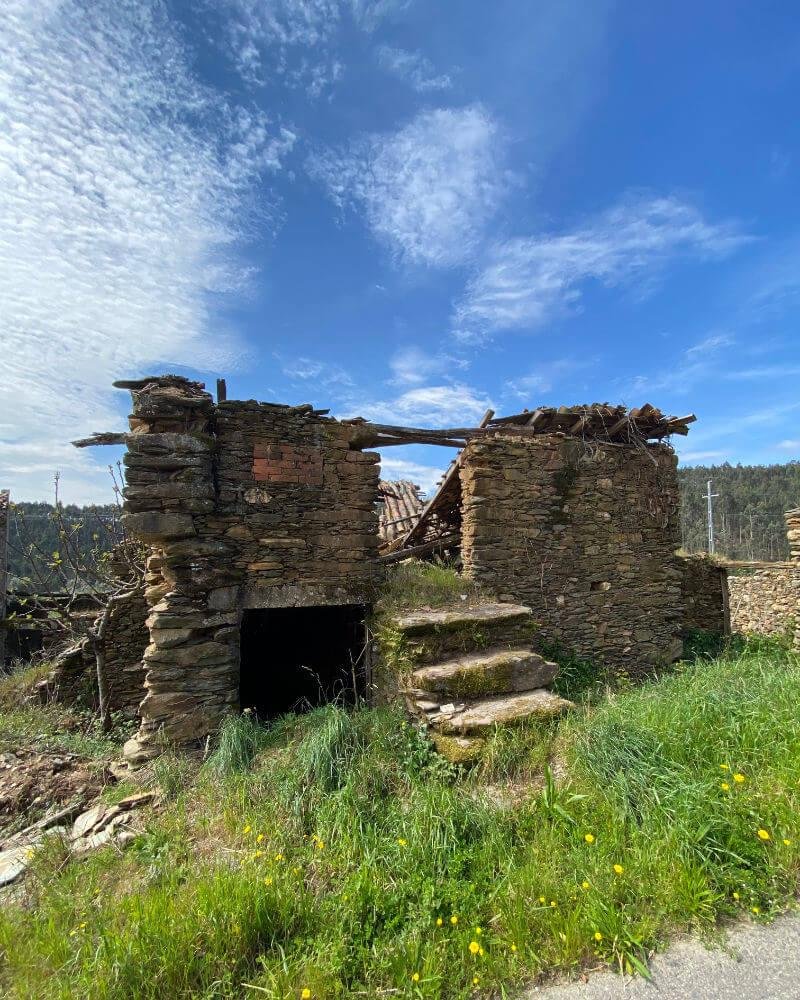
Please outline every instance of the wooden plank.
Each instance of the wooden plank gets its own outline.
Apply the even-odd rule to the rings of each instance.
[[[400,548],[379,557],[381,564],[387,564],[402,561],[409,558],[433,552],[439,549],[460,545],[460,535],[452,534],[411,547],[405,548]]]

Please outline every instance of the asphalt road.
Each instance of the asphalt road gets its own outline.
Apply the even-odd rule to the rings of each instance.
[[[652,983],[640,978],[627,979],[610,972],[595,973],[587,982],[532,989],[525,994],[526,1000],[657,1000],[800,1000],[800,915],[780,917],[769,926],[745,923],[733,928],[724,947],[708,950],[701,943],[690,939],[679,941],[651,962]]]

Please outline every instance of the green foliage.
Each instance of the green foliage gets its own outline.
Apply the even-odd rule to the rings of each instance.
[[[428,608],[443,608],[473,602],[482,596],[477,585],[463,578],[454,566],[443,561],[424,562],[417,560],[409,560],[388,567],[385,580],[377,603],[381,612],[388,613],[406,610]]]
[[[685,467],[678,470],[681,493],[681,531],[683,548],[690,552],[705,551],[707,544],[706,503],[704,496],[708,479],[713,479],[713,490],[720,495],[715,501],[715,535],[717,554],[733,559],[748,560],[788,560],[789,552],[783,513],[800,504],[800,461],[780,465],[734,466],[730,465]]]
[[[543,726],[530,726],[489,739],[486,758],[470,771],[438,767],[426,738],[394,710],[323,708],[302,717],[286,717],[256,737],[261,750],[246,768],[238,750],[224,768],[206,766],[123,856],[112,849],[71,864],[53,847],[37,857],[29,904],[8,902],[0,913],[0,992],[12,999],[93,997],[97,1000],[185,1000],[255,996],[297,1000],[307,988],[314,1000],[362,995],[467,1000],[478,986],[494,995],[510,994],[530,978],[600,962],[644,973],[648,954],[671,933],[690,927],[709,932],[719,919],[742,913],[763,920],[792,902],[800,869],[800,661],[782,645],[751,642],[713,662],[703,657],[664,679],[643,684]],[[513,794],[494,804],[484,782],[507,780]]]

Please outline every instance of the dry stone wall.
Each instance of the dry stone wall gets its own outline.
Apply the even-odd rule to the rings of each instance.
[[[145,623],[148,612],[144,591],[140,589],[132,592],[112,605],[107,626],[105,646],[109,704],[112,711],[122,711],[131,716],[135,715],[144,696],[144,678],[143,655],[149,642],[149,633]],[[63,702],[72,702],[89,690],[96,691],[96,661],[87,639],[80,644],[67,650],[56,658],[53,669],[41,689],[42,694]]]
[[[792,628],[797,616],[797,604],[798,596],[795,572],[790,564],[777,564],[768,567],[761,563],[757,569],[737,568],[730,572],[729,578],[732,630],[741,633],[759,633],[773,635],[784,634]]]
[[[557,647],[623,672],[638,674],[681,655],[683,616],[681,587],[682,573],[676,551],[679,543],[676,457],[667,445],[616,446],[553,434],[528,436],[502,433],[468,443],[462,462],[462,554],[465,573],[502,599],[529,605],[539,626],[538,643]]]
[[[795,598],[795,634],[794,645],[796,649],[800,650],[800,507],[786,513],[785,518],[790,549],[790,557],[793,565],[794,573],[793,579]]]
[[[706,556],[697,554],[680,558],[682,573],[683,623],[684,635],[694,631],[726,636],[730,633],[731,623],[728,576],[725,566]]]
[[[0,490],[0,672],[6,659],[6,635],[7,631],[5,623],[7,600],[7,556],[8,522],[10,499],[8,490]]]
[[[328,604],[365,603],[376,572],[378,456],[350,448],[352,428],[302,407],[232,401],[215,404],[200,385],[172,375],[122,384],[131,389],[134,403],[126,457],[125,528],[153,548],[146,575],[150,642],[143,658],[146,676],[139,734],[125,747],[131,761],[147,759],[167,745],[199,745],[238,704],[240,618],[243,608]]]

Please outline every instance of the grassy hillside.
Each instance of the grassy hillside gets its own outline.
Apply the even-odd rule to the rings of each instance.
[[[641,968],[650,950],[687,927],[709,932],[724,916],[766,920],[794,899],[800,867],[800,666],[797,656],[775,642],[756,641],[715,661],[700,660],[661,680],[601,698],[557,723],[498,735],[477,770],[458,772],[432,753],[425,737],[394,711],[364,709],[348,714],[332,706],[261,729],[242,718],[228,723],[216,754],[200,769],[184,759],[162,760],[154,777],[171,797],[167,807],[123,855],[111,849],[70,864],[57,838],[38,854],[28,903],[0,909],[0,983],[6,996],[17,998],[290,998],[374,997],[461,998],[513,987],[531,979],[602,962],[626,969]]]

